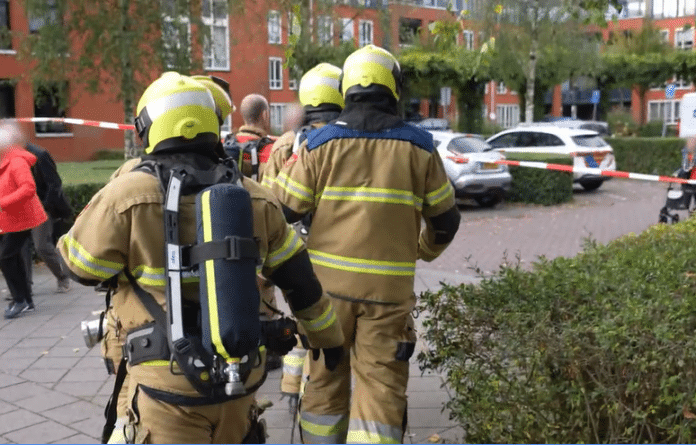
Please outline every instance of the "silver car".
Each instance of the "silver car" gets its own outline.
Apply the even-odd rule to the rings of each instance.
[[[502,159],[501,155],[491,150],[492,148],[482,137],[478,135],[440,131],[429,131],[433,136],[435,146],[442,159],[447,174],[454,187],[457,198],[473,198],[481,207],[493,207],[502,200],[510,188],[512,179],[507,166],[495,164],[495,160]]]

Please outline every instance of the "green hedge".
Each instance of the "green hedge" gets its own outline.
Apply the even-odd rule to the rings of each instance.
[[[524,167],[509,166],[512,179],[511,189],[506,195],[506,201],[551,205],[571,201],[573,194],[573,178],[571,173]],[[568,156],[564,156],[534,153],[505,153],[506,159],[543,162],[568,165],[572,165],[572,161]]]
[[[670,175],[681,166],[681,150],[685,144],[685,140],[678,138],[607,138],[606,140],[612,147],[615,155],[618,170],[649,174]]]
[[[421,369],[444,373],[451,396],[447,407],[466,432],[466,443],[662,443],[693,442],[696,431],[696,337],[696,243],[692,242],[696,231],[696,220],[692,219],[676,225],[656,225],[639,235],[631,234],[604,246],[587,241],[584,252],[573,258],[541,259],[527,272],[517,264],[502,265],[499,270],[476,285],[444,286],[439,292],[423,292],[418,308],[429,315],[423,322],[423,336],[428,348],[418,356]]]

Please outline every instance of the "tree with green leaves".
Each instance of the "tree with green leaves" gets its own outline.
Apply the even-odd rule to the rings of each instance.
[[[125,123],[133,123],[136,99],[150,81],[152,74],[168,69],[186,73],[200,69],[202,62],[199,52],[190,50],[192,42],[201,45],[205,44],[205,31],[193,37],[190,29],[207,29],[201,24],[201,3],[184,0],[166,0],[154,3],[146,0],[105,0],[97,2],[90,0],[23,0],[33,29],[31,33],[22,37],[21,55],[33,68],[28,71],[36,91],[60,85],[66,85],[68,80],[75,86],[84,86],[90,92],[115,93],[115,100],[122,102]],[[132,132],[126,132],[124,140],[126,158],[138,156]],[[203,0],[202,8],[210,8],[221,0]],[[66,91],[59,91],[58,99],[67,105],[68,96]]]
[[[585,56],[591,56],[596,50],[592,35],[587,33],[587,25],[605,25],[609,5],[621,10],[617,0],[602,0],[589,2],[580,0],[501,0],[493,4],[486,2],[479,8],[473,11],[472,17],[484,24],[486,36],[496,37],[498,58],[493,76],[504,81],[522,94],[524,120],[531,123],[534,118],[535,103],[540,104],[538,95],[544,92],[537,84],[541,79],[541,86],[548,87],[561,82],[569,77],[585,74],[598,66],[592,58],[587,65],[578,64],[581,60],[576,52],[574,56],[568,50],[579,48]],[[544,76],[539,75],[540,68],[544,70]]]
[[[639,126],[646,122],[645,97],[648,90],[652,87],[662,84],[674,75],[677,67],[674,63],[674,48],[662,38],[658,29],[655,28],[650,20],[646,20],[638,33],[626,31],[612,37],[605,47],[602,59],[604,66],[602,78],[603,82],[614,86],[637,87],[641,105]]]

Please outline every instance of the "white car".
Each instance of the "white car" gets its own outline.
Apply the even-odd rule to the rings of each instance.
[[[505,193],[510,189],[512,179],[507,166],[495,164],[496,160],[502,159],[501,155],[493,151],[480,135],[467,134],[444,131],[430,131],[434,139],[434,144],[443,161],[446,172],[455,189],[455,197],[460,198],[473,198],[481,207],[493,207],[504,198]]]
[[[536,124],[538,125],[521,126],[500,132],[487,140],[495,150],[504,154],[516,152],[535,153],[556,153],[572,156],[574,168],[598,168],[604,170],[616,170],[616,163],[612,147],[594,131],[556,127],[548,124]],[[581,172],[574,172],[574,182],[578,183],[586,190],[596,190],[608,177]]]

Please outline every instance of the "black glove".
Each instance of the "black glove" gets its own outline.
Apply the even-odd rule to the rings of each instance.
[[[281,355],[285,355],[297,345],[297,340],[295,335],[296,331],[296,324],[292,319],[284,318],[261,322],[262,334],[264,338],[264,343],[269,351]]]
[[[342,359],[344,354],[343,346],[338,346],[338,347],[319,349],[312,349],[312,354],[313,360],[318,360],[320,355],[320,351],[322,351],[324,355],[325,367],[330,371],[334,371]]]

